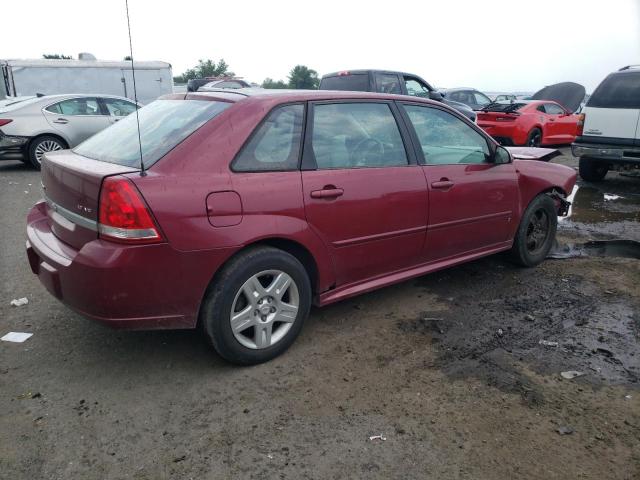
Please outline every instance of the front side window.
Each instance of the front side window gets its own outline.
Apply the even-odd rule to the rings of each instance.
[[[476,164],[487,163],[490,155],[489,147],[485,138],[471,127],[450,113],[434,108],[411,105],[405,105],[404,108],[415,130],[424,155],[426,164]]]
[[[405,85],[407,90],[407,94],[413,96],[424,98],[429,98],[430,93],[427,87],[423,84],[414,79],[405,76]]]
[[[140,164],[140,149],[142,149],[142,160],[147,169],[204,124],[231,106],[231,103],[214,101],[190,100],[157,100],[139,109],[139,134],[136,115],[129,115],[113,125],[101,131],[76,147],[73,151],[80,155],[97,160],[137,168]]]
[[[394,74],[375,73],[375,77],[377,86],[377,91],[381,93],[394,94],[401,94],[401,90],[398,76]]]
[[[547,114],[556,115],[560,115],[565,113],[563,109],[558,105],[550,103],[548,103],[543,105]]]
[[[394,116],[388,104],[384,103],[366,103],[345,103],[318,105],[314,107],[313,121],[312,148],[318,169],[373,167],[398,166],[407,165],[408,161],[402,138]]]
[[[475,101],[474,103],[481,106],[487,105],[491,103],[491,100],[485,95],[479,92],[473,92],[474,98],[475,96]]]
[[[272,111],[263,123],[259,126],[233,163],[232,169],[239,172],[262,171],[281,171],[296,170],[298,166],[304,110],[304,106],[300,104],[281,106]]]
[[[79,116],[88,115],[101,115],[101,113],[98,102],[96,98],[75,98],[59,102],[46,108],[46,111],[61,115]]]
[[[136,106],[134,103],[119,99],[109,98],[102,98],[108,111],[111,116],[123,117],[128,115],[136,110]]]

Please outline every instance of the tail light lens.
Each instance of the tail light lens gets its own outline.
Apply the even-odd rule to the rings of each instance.
[[[514,114],[514,116],[500,116],[496,117],[496,121],[501,122],[513,121],[517,118]]]
[[[122,243],[157,243],[163,241],[162,235],[145,202],[140,193],[133,183],[124,177],[105,177],[102,186],[99,204],[99,221],[98,230],[101,238]]]
[[[586,115],[582,113],[578,115],[577,128],[577,133],[576,131],[577,136],[582,136],[583,134],[584,127]]]
[[[14,120],[10,119],[0,119],[0,127],[12,122]]]

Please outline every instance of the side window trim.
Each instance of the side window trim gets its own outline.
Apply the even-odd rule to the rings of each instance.
[[[406,111],[402,106],[416,106],[440,110],[450,114],[461,120],[475,131],[480,134],[482,138],[486,141],[490,155],[494,155],[497,148],[498,144],[491,141],[487,138],[487,134],[479,127],[468,119],[460,114],[456,111],[453,113],[437,104],[427,104],[419,102],[402,101],[398,103],[398,111],[406,125],[407,131],[413,145],[413,149],[418,162],[421,166],[428,166],[418,136]]]
[[[303,126],[302,159],[300,165],[301,171],[309,171],[318,170],[317,164],[312,146],[314,109],[315,105],[324,105],[346,103],[375,103],[388,105],[396,122],[404,147],[408,162],[406,166],[413,166],[418,164],[418,159],[415,153],[415,148],[410,131],[407,127],[401,110],[394,101],[389,100],[367,99],[357,99],[352,99],[309,101],[305,113],[305,122]]]
[[[244,142],[229,164],[229,168],[234,174],[251,173],[283,172],[292,171],[300,171],[303,158],[304,145],[306,144],[305,135],[309,106],[307,101],[296,101],[278,104],[269,110],[255,127],[251,133]],[[236,161],[258,133],[274,111],[282,107],[301,105],[303,108],[302,126],[298,148],[298,157],[296,167],[286,170],[236,170],[234,167]]]

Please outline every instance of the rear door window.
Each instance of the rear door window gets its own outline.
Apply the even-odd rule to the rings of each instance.
[[[355,74],[344,73],[346,74],[330,77],[326,77],[322,79],[319,88],[322,90],[355,91],[370,91],[369,82],[369,77],[367,73]]]
[[[75,98],[59,102],[55,104],[48,106],[45,110],[49,112],[61,115],[77,116],[88,115],[102,115],[97,98],[87,97],[89,98]]]
[[[405,85],[408,95],[415,96],[423,98],[429,98],[430,94],[429,89],[422,83],[415,79],[408,77],[404,77]]]
[[[404,105],[405,110],[415,131],[423,152],[426,164],[476,164],[487,163],[490,153],[487,141],[483,136],[461,120],[447,112],[435,108],[412,105]]]
[[[401,94],[402,92],[400,85],[399,79],[398,75],[394,74],[380,73],[375,73],[374,75],[376,83],[376,91],[381,93],[392,94]]]
[[[640,72],[625,72],[610,75],[598,86],[588,101],[587,106],[599,108],[621,108],[636,109],[640,108]]]
[[[404,145],[397,123],[389,105],[385,103],[362,103],[319,104],[314,106],[312,137],[312,148],[318,169],[336,169],[370,167],[402,166],[409,164]]]
[[[265,171],[279,171],[296,170],[298,166],[304,110],[304,106],[300,104],[281,106],[271,112],[266,119],[258,128],[234,161],[232,169],[238,172]]]

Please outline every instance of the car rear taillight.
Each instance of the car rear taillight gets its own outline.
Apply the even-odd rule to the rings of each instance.
[[[582,136],[583,134],[584,127],[586,115],[582,113],[578,116],[576,136]]]
[[[0,127],[12,122],[14,120],[10,119],[0,119]]]
[[[348,71],[342,71],[338,73],[338,76],[349,76],[350,74],[350,72]]]
[[[516,120],[517,116],[515,115],[511,115],[513,116],[500,116],[496,117],[496,121],[501,122],[512,121]]]
[[[123,177],[106,177],[102,184],[99,203],[99,220],[98,230],[101,239],[124,243],[155,243],[163,241],[160,231],[139,191],[132,182]]]

